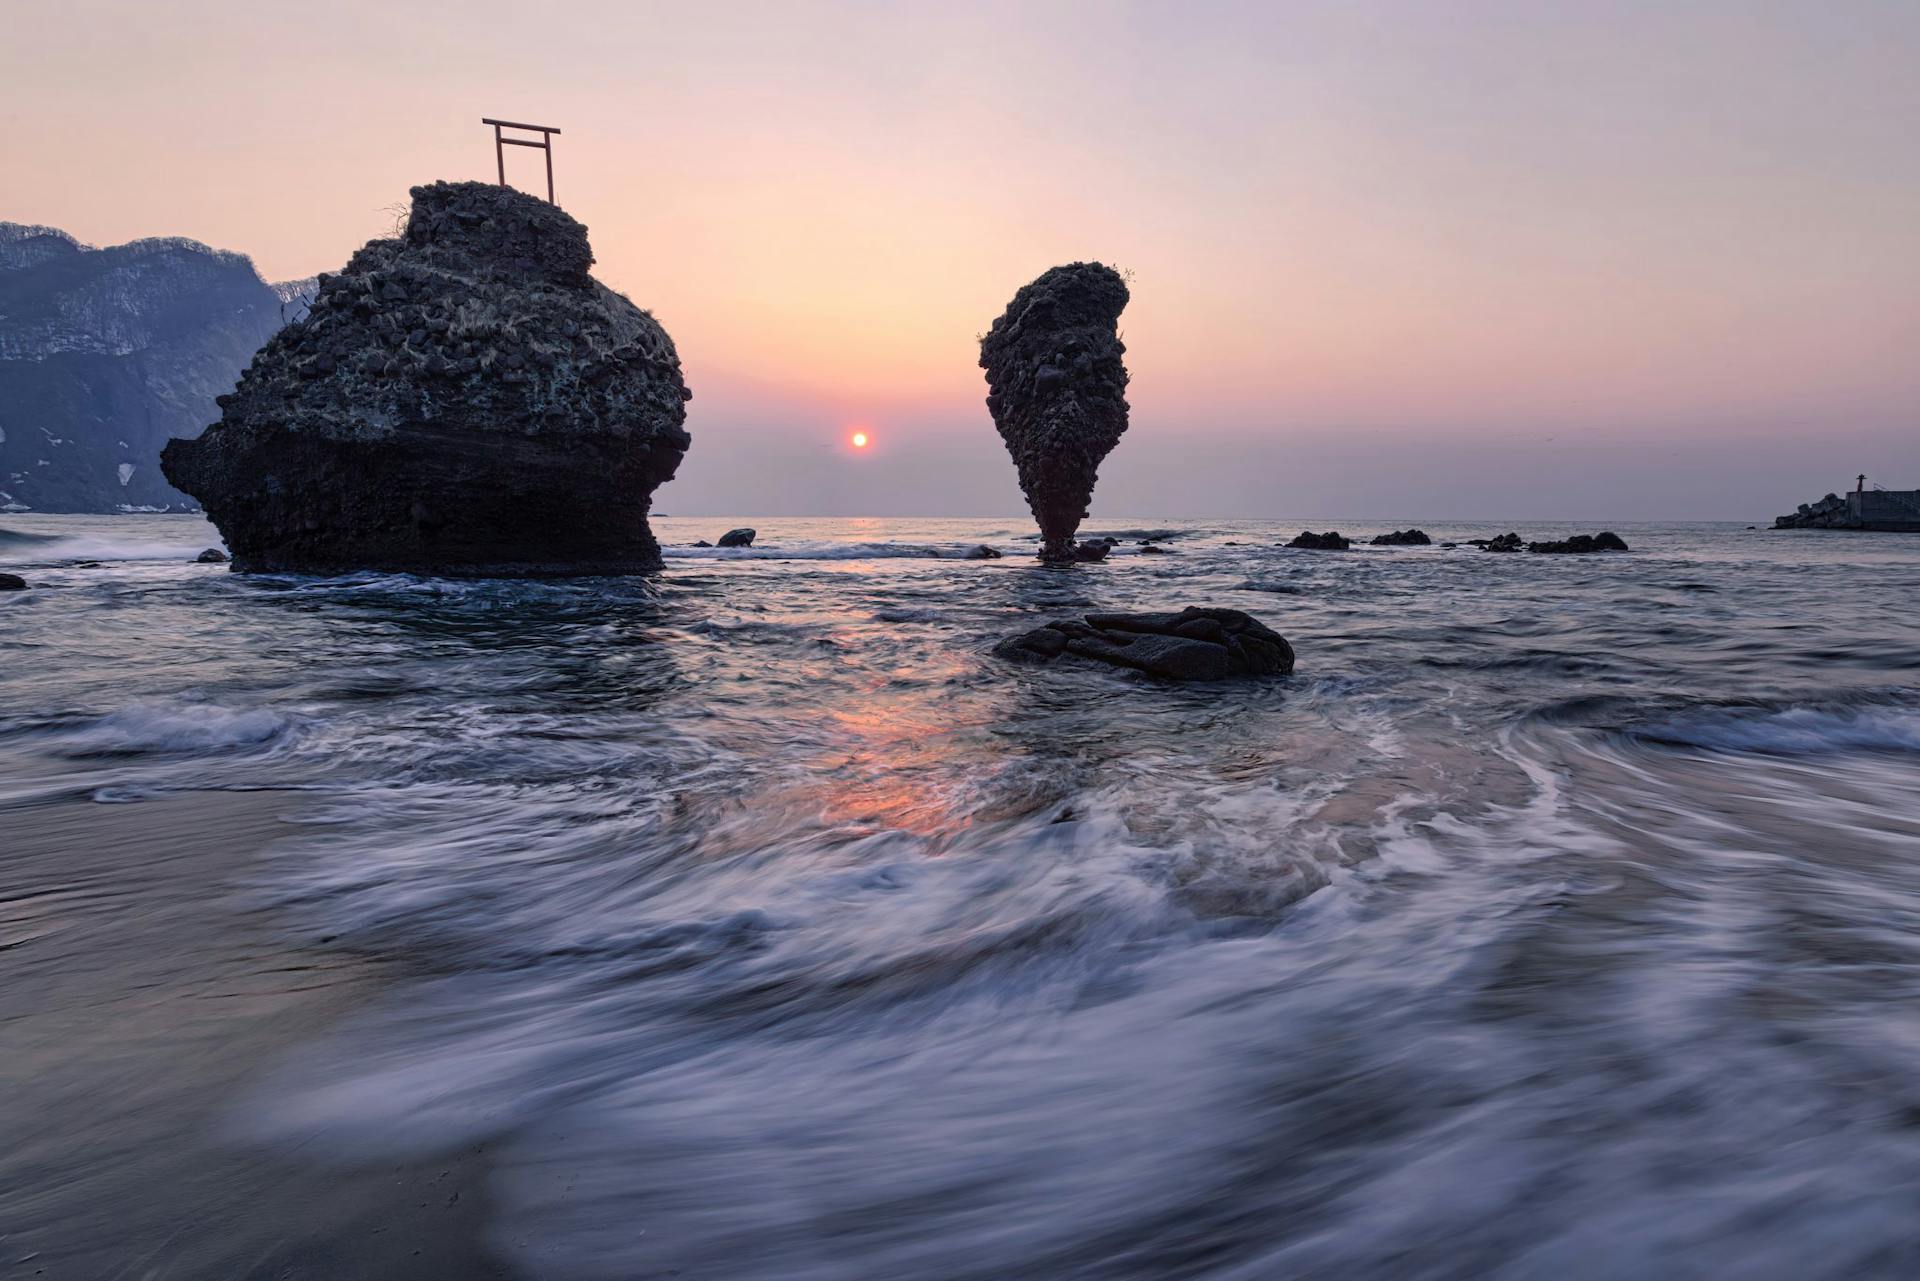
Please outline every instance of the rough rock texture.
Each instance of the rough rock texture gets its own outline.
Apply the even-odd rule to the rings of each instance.
[[[717,546],[722,548],[745,547],[750,547],[757,535],[757,530],[750,528],[737,528],[728,531],[722,535],[718,541]]]
[[[1371,545],[1388,546],[1427,546],[1432,544],[1431,537],[1421,530],[1414,528],[1403,531],[1399,531],[1378,535],[1370,540]]]
[[[1053,268],[1019,290],[982,340],[980,361],[990,387],[987,406],[1015,464],[1021,485],[1042,533],[1041,559],[1060,564],[1074,561],[1074,533],[1087,514],[1099,465],[1127,428],[1125,349],[1117,334],[1117,319],[1129,301],[1129,290],[1119,273],[1099,263],[1075,263]]]
[[[659,550],[646,521],[652,490],[672,476],[690,440],[683,428],[687,392],[673,343],[653,317],[593,280],[586,229],[554,205],[510,189],[478,183],[437,183],[413,189],[412,213],[401,237],[367,243],[338,275],[322,276],[309,315],[269,339],[222,406],[224,416],[197,441],[173,440],[161,456],[168,479],[200,500],[222,532],[238,569],[330,572],[362,568],[475,575],[551,575],[630,572],[659,566]]]
[[[1304,531],[1287,544],[1289,548],[1312,550],[1348,550],[1352,542],[1336,531],[1317,533]]]
[[[1289,673],[1296,658],[1287,641],[1244,612],[1230,609],[1188,607],[1176,613],[1089,614],[1082,620],[1060,620],[999,643],[993,653],[1017,662],[1046,663],[1068,655],[1172,679],[1201,681]]]
[[[1630,550],[1628,545],[1614,533],[1609,531],[1594,535],[1575,535],[1563,540],[1528,543],[1529,552],[1543,554],[1583,554],[1601,552],[1622,552]]]

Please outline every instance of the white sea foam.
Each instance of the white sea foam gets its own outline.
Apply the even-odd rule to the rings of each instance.
[[[260,745],[285,733],[293,723],[287,716],[265,708],[234,708],[215,704],[178,700],[133,703],[85,724],[60,732],[64,753],[73,756],[154,753],[197,753],[227,751]]]

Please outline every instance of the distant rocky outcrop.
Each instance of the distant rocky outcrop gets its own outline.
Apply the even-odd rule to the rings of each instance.
[[[1135,670],[1175,680],[1208,681],[1238,677],[1286,674],[1294,668],[1295,654],[1286,640],[1249,615],[1233,609],[1189,607],[1175,613],[1099,613],[1051,623],[1000,643],[993,653],[1015,662],[1046,663],[1069,657]]]
[[[1474,539],[1466,540],[1468,545],[1477,547],[1485,551],[1499,553],[1516,553],[1521,551],[1525,545],[1517,533],[1509,532],[1490,539]]]
[[[1288,548],[1310,550],[1349,550],[1352,541],[1335,531],[1317,533],[1310,531],[1304,531],[1287,544]]]
[[[0,222],[0,510],[66,512],[191,509],[192,501],[164,480],[157,460],[168,438],[195,435],[218,413],[214,397],[230,389],[252,353],[305,303],[304,282],[267,285],[246,258],[184,239],[149,239],[104,249],[91,249],[59,229]]]
[[[1121,274],[1102,264],[1080,262],[1050,269],[1018,292],[982,340],[980,362],[990,387],[987,406],[1015,464],[1021,485],[1041,531],[1041,559],[1064,564],[1075,560],[1074,535],[1087,514],[1099,466],[1127,428],[1128,406],[1124,395],[1128,380],[1116,321],[1130,299]]]
[[[729,530],[719,538],[717,546],[721,548],[742,548],[751,546],[757,534],[757,529],[743,527]]]
[[[508,188],[471,182],[416,186],[403,234],[367,243],[338,274],[322,276],[308,315],[272,337],[222,404],[222,418],[197,441],[174,440],[162,456],[169,479],[200,500],[220,528],[238,569],[331,572],[358,568],[478,575],[622,573],[658,567],[661,555],[647,522],[652,490],[672,476],[690,442],[683,427],[687,392],[673,343],[652,316],[593,280],[586,229],[556,206]]]
[[[1575,535],[1563,540],[1554,540],[1528,543],[1528,551],[1539,554],[1587,554],[1601,552],[1624,552],[1629,550],[1628,544],[1609,530],[1596,535]]]
[[[1864,522],[1854,515],[1846,499],[1830,492],[1813,504],[1800,503],[1796,512],[1776,518],[1773,528],[1780,529],[1807,528],[1840,529],[1860,529]]]
[[[1433,540],[1425,532],[1416,528],[1377,535],[1370,540],[1370,545],[1385,546],[1430,546]]]

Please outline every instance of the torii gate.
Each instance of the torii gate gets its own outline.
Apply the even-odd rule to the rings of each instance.
[[[500,120],[491,118],[483,118],[481,123],[494,127],[499,185],[507,186],[504,168],[504,145],[515,145],[539,149],[546,153],[546,171],[549,203],[556,203],[554,199],[552,150],[551,138],[562,131],[558,128]],[[502,129],[509,129],[540,133],[543,137],[538,141],[503,136]]]

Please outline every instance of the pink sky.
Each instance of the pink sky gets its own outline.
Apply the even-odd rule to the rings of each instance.
[[[246,252],[275,279],[329,269],[392,222],[384,209],[429,178],[491,177],[494,156],[481,114],[558,124],[558,198],[591,229],[601,278],[655,312],[678,342],[692,387],[693,452],[658,504],[677,513],[985,513],[1019,511],[1018,491],[985,412],[973,344],[1018,286],[1052,263],[1094,257],[1134,272],[1134,303],[1123,320],[1133,378],[1133,428],[1105,467],[1094,515],[1765,517],[1866,471],[1889,485],[1920,486],[1920,165],[1920,7],[1910,3],[1488,3],[838,5],[77,3],[12,13],[0,52],[0,218],[59,225],[96,244],[173,233]],[[841,443],[856,423],[873,431],[875,448],[854,458]],[[537,154],[509,157],[532,186]]]

